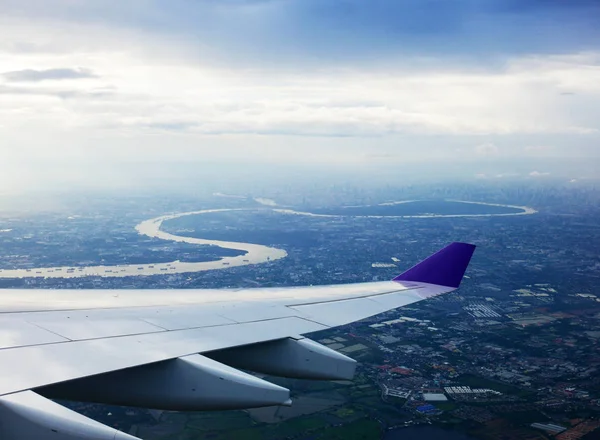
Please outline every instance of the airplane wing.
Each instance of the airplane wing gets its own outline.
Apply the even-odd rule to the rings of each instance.
[[[287,377],[318,379],[352,379],[357,363],[348,357],[310,340],[302,335],[342,325],[455,290],[459,285],[475,248],[467,243],[453,243],[390,281],[341,285],[258,289],[183,290],[0,290],[0,438],[4,440],[29,439],[45,440],[96,439],[126,440],[136,438],[77,414],[49,399],[62,399],[170,410],[234,409],[291,404],[289,390],[240,371],[244,370]]]

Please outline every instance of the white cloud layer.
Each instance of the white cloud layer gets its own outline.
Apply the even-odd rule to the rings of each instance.
[[[366,157],[399,157],[403,160],[428,160],[434,157],[456,157],[455,150],[465,148],[463,156],[575,155],[596,157],[600,126],[600,53],[590,52],[566,55],[516,56],[496,70],[483,70],[469,63],[438,63],[411,57],[383,66],[309,68],[267,65],[244,68],[213,63],[210,57],[203,58],[205,42],[103,24],[8,16],[0,18],[0,152],[3,158],[0,173],[14,179],[15,164],[24,164],[31,158],[84,163],[138,160],[158,161],[170,158],[195,160],[243,158],[272,161],[360,162]],[[417,149],[414,145],[429,145],[429,149]]]

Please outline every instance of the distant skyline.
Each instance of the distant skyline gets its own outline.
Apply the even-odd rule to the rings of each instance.
[[[247,163],[277,167],[334,165],[337,170],[377,170],[379,166],[405,166],[427,169],[452,169],[454,174],[486,179],[516,176],[541,179],[547,177],[596,178],[600,155],[600,2],[577,0],[369,0],[150,0],[142,1],[0,0],[0,184],[4,193],[55,185],[126,186],[152,177],[151,169],[185,163],[232,165],[232,170]]]

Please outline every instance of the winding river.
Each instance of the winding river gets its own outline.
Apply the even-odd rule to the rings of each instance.
[[[233,211],[238,209],[210,209],[162,216],[144,221],[135,227],[139,234],[160,239],[199,245],[209,245],[224,248],[245,251],[247,254],[230,257],[224,257],[217,261],[195,262],[187,262],[175,261],[166,263],[132,264],[104,266],[105,265],[80,267],[69,266],[27,269],[0,270],[0,278],[22,278],[26,277],[45,278],[71,278],[91,276],[100,277],[115,277],[144,276],[187,273],[221,269],[239,266],[263,263],[280,259],[287,256],[287,251],[280,249],[257,244],[203,239],[174,235],[161,230],[161,226],[164,221],[185,216],[218,212]]]
[[[231,257],[224,257],[217,261],[195,262],[185,262],[177,261],[162,263],[87,266],[83,267],[73,266],[52,267],[25,269],[0,269],[0,278],[71,278],[92,276],[97,277],[115,277],[144,276],[187,273],[223,269],[239,266],[259,264],[284,258],[288,255],[285,250],[257,244],[204,239],[175,235],[161,230],[162,222],[186,216],[220,212],[252,210],[249,208],[226,208],[195,211],[166,215],[144,221],[138,224],[135,228],[139,234],[164,240],[201,245],[217,246],[223,248],[245,251],[245,254]],[[458,202],[522,209],[522,212],[494,214],[436,214],[393,216],[352,216],[362,218],[430,218],[453,217],[479,217],[528,215],[536,213],[534,209],[523,206],[495,204],[479,202],[468,202],[452,200]],[[342,217],[342,215],[318,214],[287,209],[270,208],[274,211],[283,214],[303,215],[317,217]],[[386,203],[391,204],[408,203],[408,201]]]

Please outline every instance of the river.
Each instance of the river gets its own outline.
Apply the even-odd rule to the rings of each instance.
[[[208,245],[245,251],[245,254],[231,257],[224,257],[216,261],[194,262],[185,262],[175,261],[164,263],[134,264],[105,266],[104,265],[79,267],[68,266],[25,269],[0,269],[0,278],[23,278],[27,277],[40,278],[71,278],[91,276],[111,277],[144,276],[187,273],[222,269],[253,264],[259,264],[284,258],[288,255],[285,250],[257,244],[203,239],[174,235],[161,230],[161,225],[165,221],[185,216],[219,212],[231,211],[235,209],[212,209],[167,215],[143,221],[135,227],[139,234],[160,239],[199,245]]]
[[[25,269],[0,269],[0,278],[72,278],[92,276],[97,277],[115,277],[144,276],[186,273],[225,269],[232,267],[264,263],[284,258],[288,255],[285,250],[258,244],[204,239],[175,235],[161,230],[162,222],[186,216],[221,212],[253,210],[249,208],[225,208],[203,210],[172,214],[162,216],[144,221],[135,226],[135,230],[141,235],[164,240],[201,245],[217,246],[222,248],[246,251],[243,255],[222,258],[216,261],[190,262],[175,261],[164,263],[159,263],[87,266],[83,267],[75,266],[48,267]],[[391,216],[367,215],[359,215],[351,217],[384,218],[433,218],[456,217],[481,217],[527,215],[537,213],[534,209],[524,206],[494,204],[481,202],[470,202],[451,200],[455,202],[512,208],[518,208],[520,212],[489,214],[435,214]],[[342,215],[325,214],[297,211],[290,209],[272,208],[272,211],[284,214],[300,215],[318,217],[341,217]],[[262,204],[270,207],[278,206],[273,200],[260,198],[256,199]],[[413,201],[386,202],[378,206],[387,206],[408,203]]]

